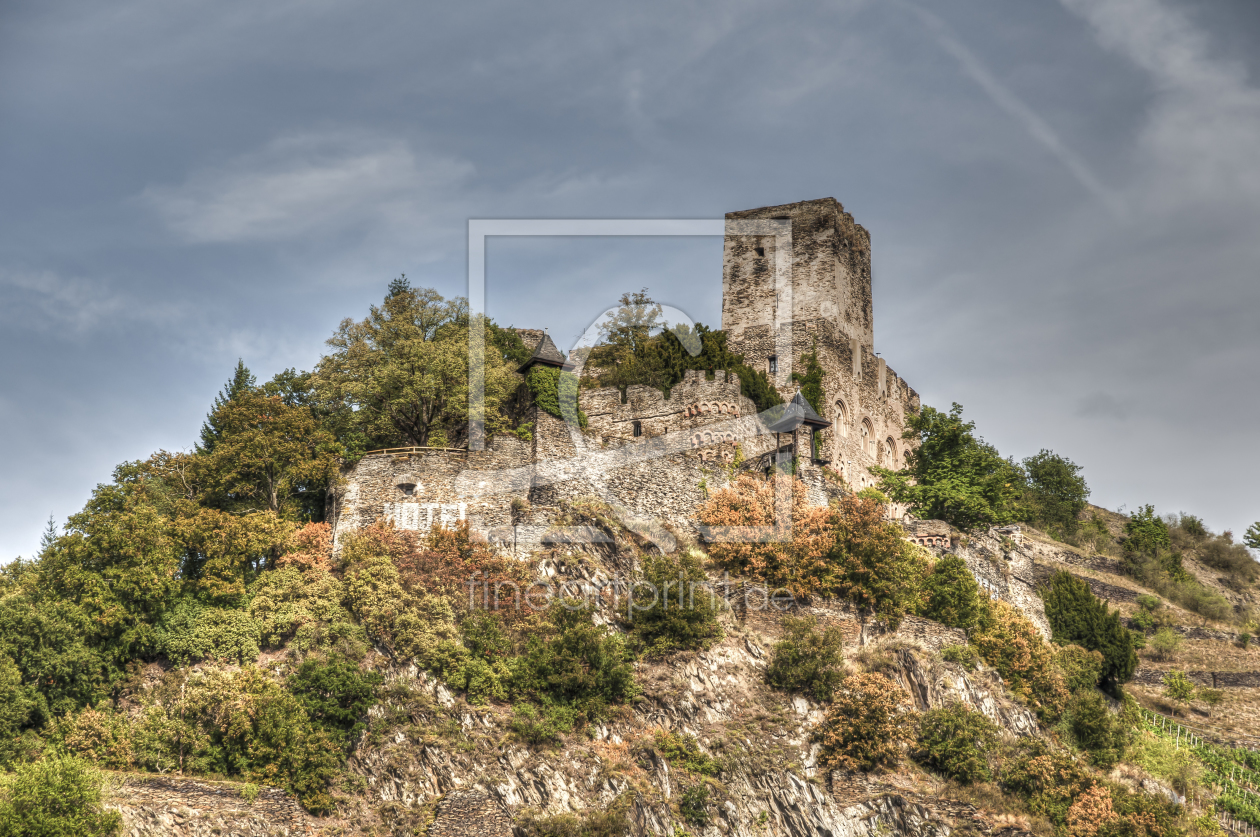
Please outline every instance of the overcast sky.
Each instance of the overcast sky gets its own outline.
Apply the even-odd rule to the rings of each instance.
[[[262,380],[287,367],[312,368],[342,317],[362,317],[397,274],[450,295],[465,293],[468,218],[716,218],[728,211],[833,195],[872,233],[877,350],[935,407],[959,401],[987,439],[1019,459],[1048,447],[1082,464],[1099,505],[1199,513],[1218,532],[1260,519],[1256,417],[1260,405],[1260,2],[1141,0],[832,2],[413,3],[354,0],[40,3],[6,0],[0,14],[0,561],[33,552],[50,512],[62,524],[119,462],[191,446],[210,403],[240,357]],[[642,288],[708,324],[720,323],[721,243],[719,239],[493,240],[488,257],[488,312],[503,325],[548,327],[562,345],[626,290]]]

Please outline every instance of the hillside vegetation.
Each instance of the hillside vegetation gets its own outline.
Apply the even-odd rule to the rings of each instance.
[[[466,786],[511,787],[526,770],[595,790],[582,804],[513,805],[522,834],[618,836],[644,826],[681,837],[743,816],[739,829],[800,830],[769,802],[806,787],[825,786],[830,770],[902,779],[929,795],[966,800],[995,822],[1058,837],[1218,835],[1221,811],[1260,826],[1235,769],[1227,787],[1222,764],[1259,767],[1225,744],[1182,748],[1151,728],[1151,709],[1210,726],[1231,699],[1188,679],[1197,661],[1181,630],[1214,626],[1245,656],[1255,628],[1257,526],[1243,546],[1185,513],[1161,518],[1149,505],[1126,517],[1087,506],[1088,488],[1076,464],[1047,450],[1017,464],[982,441],[959,407],[908,417],[917,449],[904,472],[882,471],[882,488],[813,508],[791,475],[741,476],[711,491],[697,518],[713,528],[773,525],[776,486],[793,496],[790,541],[688,543],[666,556],[617,526],[598,499],[570,503],[566,521],[602,528],[613,545],[507,560],[462,528],[419,535],[379,523],[345,536],[335,559],[322,509],[340,462],[380,447],[459,445],[466,427],[467,306],[397,279],[363,321],[344,320],[314,372],[284,371],[261,385],[242,363],[216,399],[192,449],[123,464],[61,528],[51,522],[38,555],[0,569],[0,834],[118,834],[120,818],[104,807],[102,771],[205,777],[237,782],[245,799],[267,786],[285,789],[330,833],[418,834],[432,799],[402,805],[379,789],[398,772],[396,759],[429,760],[416,775],[457,771]],[[1057,564],[1041,590],[1050,642],[1021,609],[985,594],[959,554],[916,546],[887,515],[887,497],[955,526],[958,536],[1010,548],[989,527],[1023,521]],[[669,386],[686,369],[730,369],[760,406],[779,397],[727,350],[720,331],[642,331],[644,311],[630,311],[588,359],[600,384]],[[807,614],[786,618],[764,636],[736,619],[709,578],[723,572],[806,601],[838,602],[885,632],[917,617],[953,630],[966,641],[940,649],[890,638],[861,645]],[[524,407],[541,392],[514,371],[529,353],[515,333],[487,322],[487,430],[528,434]],[[1115,608],[1091,592],[1099,572],[1148,596]],[[604,581],[616,574],[662,594],[626,605]],[[1132,680],[1148,663],[1169,669],[1156,696]],[[541,578],[585,598],[514,595]],[[627,295],[626,307],[652,307],[646,295]]]

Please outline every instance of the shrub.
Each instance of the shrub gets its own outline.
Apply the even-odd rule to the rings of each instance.
[[[1084,792],[1069,808],[1065,817],[1068,837],[1096,837],[1100,829],[1117,818],[1112,805],[1112,796],[1108,789],[1100,785],[1095,785]]]
[[[977,630],[973,632],[972,641],[986,663],[996,669],[1013,693],[1022,697],[1047,718],[1056,718],[1066,705],[1069,694],[1061,674],[1054,665],[1055,652],[1043,639],[1036,627],[1014,607],[1002,601],[985,602],[986,614]]]
[[[1185,673],[1177,670],[1172,670],[1163,676],[1162,680],[1164,687],[1163,695],[1171,700],[1179,707],[1187,705],[1192,701],[1195,695],[1195,686]]]
[[[1163,661],[1171,660],[1180,649],[1183,643],[1181,635],[1170,628],[1165,627],[1159,629],[1149,641],[1148,646],[1157,658]]]
[[[362,671],[355,663],[343,658],[334,657],[325,660],[308,658],[287,680],[286,687],[297,699],[314,725],[327,732],[345,746],[351,745],[356,735],[366,727],[364,719],[368,710],[375,702],[375,690],[382,680],[380,673]]]
[[[702,782],[693,785],[681,794],[679,798],[679,812],[683,819],[693,825],[700,827],[709,825],[709,816],[707,810],[709,791],[709,787]]]
[[[980,655],[973,645],[950,645],[941,649],[941,656],[943,660],[961,665],[968,668],[974,668],[980,660]]]
[[[926,766],[965,785],[990,780],[992,776],[988,761],[988,755],[998,740],[998,728],[982,714],[958,701],[949,706],[930,710],[923,715],[920,727],[917,759]]]
[[[655,735],[655,749],[672,766],[705,776],[716,776],[719,770],[718,762],[714,760],[701,751],[695,737],[682,733],[677,733],[658,730]]]
[[[931,573],[924,581],[924,602],[919,611],[920,616],[940,622],[948,626],[969,630],[975,628],[984,610],[982,599],[977,582],[963,559],[954,555],[946,555],[937,561]]]
[[[259,623],[263,647],[278,648],[290,644],[300,652],[327,651],[335,648],[348,656],[359,657],[366,649],[366,635],[363,629],[354,623],[343,605],[345,588],[332,572],[321,568],[311,568],[304,572],[296,566],[286,566],[261,574],[252,586],[249,613]]]
[[[533,745],[549,744],[559,741],[563,733],[572,730],[576,722],[576,712],[571,708],[563,705],[547,704],[540,707],[527,703],[513,706],[513,716],[510,722],[510,728],[522,742]]]
[[[1093,785],[1094,781],[1086,769],[1074,761],[1070,754],[1062,750],[1052,751],[1046,743],[1039,739],[1021,739],[1020,750],[1002,763],[999,781],[1005,789],[1025,799],[1030,813],[1045,816],[1062,829],[1066,827],[1066,817],[1071,804]]]
[[[162,651],[177,665],[186,665],[208,659],[240,664],[255,661],[259,655],[260,625],[243,610],[204,606],[195,601],[186,599],[180,603],[164,621],[161,643]]]
[[[1095,687],[1101,677],[1104,663],[1101,653],[1089,650],[1075,644],[1059,648],[1056,654],[1055,663],[1064,676],[1065,684],[1070,691],[1091,690]]]
[[[1244,631],[1238,635],[1238,642],[1240,647],[1244,650],[1248,648],[1252,639],[1252,635],[1248,632]]]
[[[533,809],[528,809],[520,813],[516,819],[515,830],[522,837],[623,837],[631,831],[631,821],[627,815],[628,801],[627,797],[619,797],[604,811],[587,809],[580,815],[567,813],[545,816]]]
[[[1101,653],[1105,659],[1099,682],[1113,691],[1131,678],[1137,665],[1137,657],[1130,632],[1121,624],[1118,612],[1111,612],[1106,605],[1092,594],[1087,583],[1065,571],[1060,571],[1053,576],[1048,589],[1043,594],[1046,616],[1051,626],[1053,641],[1063,644],[1073,643]]]
[[[1155,514],[1153,506],[1145,505],[1132,514],[1125,524],[1126,538],[1123,545],[1126,555],[1155,555],[1162,549],[1166,550],[1171,546],[1167,523]]]
[[[905,710],[910,698],[901,687],[879,674],[860,673],[847,676],[827,710],[824,719],[814,733],[814,738],[821,746],[819,759],[824,767],[866,770],[897,763],[903,746],[914,740],[915,713]]]
[[[1235,544],[1223,537],[1219,537],[1207,541],[1199,548],[1198,557],[1204,564],[1221,571],[1247,584],[1253,583],[1260,574],[1260,565],[1252,557],[1246,547],[1240,544]]]
[[[772,649],[771,660],[765,675],[767,683],[773,687],[787,691],[805,693],[821,703],[827,701],[840,685],[844,677],[844,639],[839,627],[828,627],[821,634],[817,632],[815,619],[787,617],[782,621],[783,637]]]
[[[78,713],[64,716],[54,723],[52,734],[66,750],[84,758],[99,766],[115,770],[126,770],[132,766],[133,756],[130,719],[107,711],[99,711],[89,707]]]
[[[549,620],[542,633],[531,636],[523,656],[513,661],[512,690],[518,697],[527,697],[544,704],[560,704],[573,709],[579,722],[604,718],[610,705],[623,702],[638,693],[623,638],[592,623],[592,608],[574,606],[573,602],[559,601],[553,604],[549,612]]]
[[[1088,753],[1091,764],[1104,770],[1109,770],[1123,758],[1127,737],[1126,728],[1121,718],[1111,713],[1103,696],[1093,690],[1082,690],[1075,694],[1068,708],[1069,727],[1078,745]]]
[[[9,761],[17,756],[17,738],[21,730],[27,723],[36,706],[36,698],[31,694],[32,690],[23,684],[21,672],[13,661],[0,651],[0,768],[4,767]]]
[[[671,556],[643,556],[642,584],[652,590],[652,602],[645,610],[634,609],[632,617],[632,631],[649,656],[657,656],[673,651],[704,649],[721,639],[723,634],[717,620],[718,604],[716,594],[705,586],[707,578],[697,555],[687,551]]]
[[[10,837],[111,837],[121,831],[121,815],[116,811],[102,809],[101,800],[102,776],[75,756],[47,756],[39,761],[23,765],[0,786],[0,833]]]
[[[1224,702],[1226,696],[1223,689],[1205,688],[1198,688],[1196,694],[1197,698],[1209,707],[1209,717],[1213,717],[1217,706]]]

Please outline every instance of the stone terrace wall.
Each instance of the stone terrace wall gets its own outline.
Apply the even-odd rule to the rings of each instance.
[[[427,831],[428,837],[512,837],[513,831],[512,820],[501,804],[480,790],[467,789],[449,791],[438,806],[435,819]]]
[[[625,402],[617,388],[582,389],[580,396],[581,407],[588,417],[588,432],[605,443],[617,440],[629,442],[634,441],[633,422],[639,421],[643,438],[671,433],[695,431],[725,419],[754,414],[756,410],[751,401],[741,395],[738,377],[719,371],[711,381],[702,370],[687,370],[683,380],[674,386],[667,395],[653,387],[635,385],[626,388]],[[707,440],[698,440],[697,448],[716,441],[711,435]]]
[[[106,807],[119,810],[123,818],[122,837],[220,837],[227,834],[242,837],[304,837],[315,834],[310,820],[293,798],[279,789],[261,788],[257,800],[251,803],[241,798],[239,786],[198,781],[176,777],[124,775],[119,784],[113,784],[105,799]]]

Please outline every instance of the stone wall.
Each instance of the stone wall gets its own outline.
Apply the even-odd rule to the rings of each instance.
[[[434,821],[427,830],[428,837],[512,837],[513,831],[511,818],[501,804],[482,791],[474,789],[450,790],[438,805]]]
[[[218,837],[223,834],[241,837],[293,837],[313,835],[312,821],[292,797],[279,789],[261,788],[256,799],[251,803],[241,796],[242,785],[193,780],[179,777],[115,774],[116,778],[108,784],[105,806],[120,811],[123,819],[122,837]]]
[[[1231,672],[1185,671],[1186,676],[1198,686],[1217,689],[1230,688],[1260,688],[1260,672]],[[1146,685],[1161,686],[1164,677],[1168,672],[1162,669],[1139,667],[1133,678],[1133,682]]]

